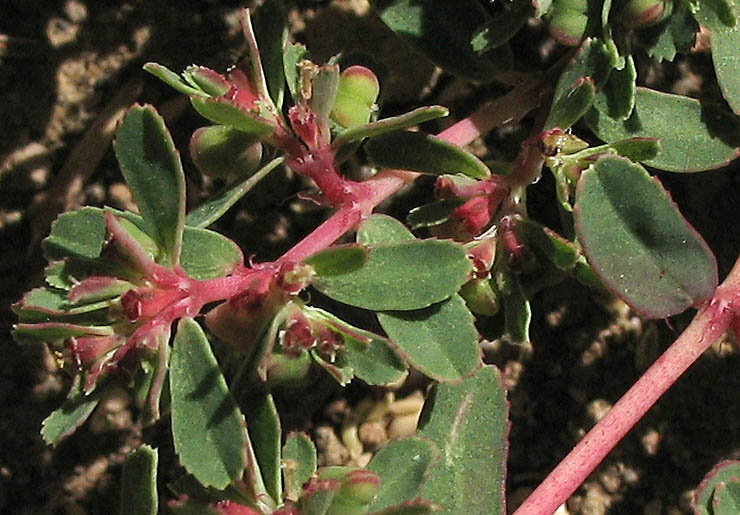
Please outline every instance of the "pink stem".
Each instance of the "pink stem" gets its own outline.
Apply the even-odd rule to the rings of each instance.
[[[417,178],[419,174],[412,172],[396,170],[384,170],[360,184],[367,189],[357,203],[341,208],[309,235],[278,259],[278,263],[292,261],[297,262],[329,246],[346,233],[355,228],[362,218],[369,216],[377,205]],[[514,89],[502,97],[488,102],[468,117],[460,121],[438,134],[441,139],[460,146],[466,145],[496,127],[516,122],[522,118],[538,104],[540,96],[536,93],[541,86],[540,80],[532,80]]]
[[[738,259],[729,275],[717,289],[712,300],[699,310],[691,323],[680,336],[587,434],[530,495],[516,511],[514,515],[550,515],[567,500],[604,458],[657,401],[699,357],[709,347],[724,333],[737,315],[740,292],[740,259]]]

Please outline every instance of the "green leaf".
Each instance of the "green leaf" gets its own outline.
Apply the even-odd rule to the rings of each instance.
[[[737,515],[740,511],[740,483],[732,482],[718,484],[715,490],[713,502],[715,506],[714,513],[716,515]]]
[[[316,470],[317,466],[317,455],[315,446],[309,436],[304,433],[290,433],[287,437],[282,450],[282,464],[281,468],[283,472],[285,486],[286,498],[298,498],[303,484],[311,478]]]
[[[407,375],[407,368],[405,363],[387,341],[376,337],[367,344],[356,339],[346,338],[344,351],[347,364],[353,369],[354,375],[371,385],[387,385],[399,382]]]
[[[594,105],[600,112],[607,115],[616,120],[626,120],[631,114],[635,104],[636,84],[637,73],[632,55],[628,55],[625,59],[625,65],[621,70],[617,69],[612,70],[606,83],[603,89],[597,92]]]
[[[471,373],[481,362],[477,331],[474,324],[474,318],[459,295],[454,295],[447,300],[424,309],[412,311],[377,313],[378,320],[389,337],[403,352],[411,365],[430,377],[442,381],[452,381],[457,380]]]
[[[591,78],[596,89],[600,89],[605,83],[614,65],[613,56],[605,44],[598,40],[587,38],[582,44],[577,54],[568,64],[561,75],[556,86],[553,98],[553,105],[557,104],[568,95],[575,85],[587,77]]]
[[[368,257],[363,266],[346,273],[323,275],[319,270],[312,286],[326,295],[343,303],[375,311],[386,310],[410,310],[423,308],[450,297],[465,283],[471,270],[471,265],[462,246],[450,241],[425,240],[421,241],[406,241],[375,245],[368,248]]]
[[[305,46],[301,44],[288,42],[285,47],[283,58],[284,75],[294,102],[297,103],[301,100],[300,87],[300,80],[299,63],[308,57],[308,52]]]
[[[449,110],[442,106],[425,106],[401,115],[359,125],[346,129],[338,134],[335,138],[335,146],[337,141],[347,143],[360,140],[366,138],[372,138],[390,132],[399,130],[426,122],[435,119],[448,116]]]
[[[736,26],[736,22],[738,15],[733,0],[695,0],[695,5],[692,5],[693,13],[694,17],[700,25],[707,27],[712,32],[719,31],[723,31]]]
[[[204,228],[209,226],[214,223],[246,194],[272,171],[276,168],[285,160],[282,156],[274,159],[250,176],[225,189],[214,197],[210,199],[194,210],[187,214],[186,219],[186,224],[195,227]]]
[[[231,240],[213,231],[191,227],[186,227],[184,234],[181,265],[191,277],[201,280],[224,276],[233,271],[235,267],[243,261],[242,253],[239,247]]]
[[[629,138],[631,139],[621,140],[612,143],[608,145],[618,154],[628,158],[633,161],[643,162],[655,158],[661,149],[660,140],[656,138]]]
[[[339,385],[343,387],[350,383],[354,377],[354,370],[347,362],[345,353],[340,353],[330,359],[328,356],[324,356],[315,349],[311,349],[309,353],[314,362],[326,371]]]
[[[327,326],[342,336],[344,343],[344,351],[340,353],[341,361],[346,368],[351,370],[353,374],[369,384],[376,385],[390,384],[402,380],[407,373],[407,367],[404,360],[400,358],[389,341],[373,333],[353,326],[330,313],[321,309],[307,306],[304,309],[311,319]]]
[[[273,499],[282,499],[281,464],[281,428],[280,421],[272,395],[253,386],[249,391],[242,393],[245,399],[243,403],[246,415],[249,435],[264,483],[265,488]]]
[[[516,232],[522,237],[527,244],[541,253],[556,267],[561,270],[567,271],[574,267],[581,254],[577,246],[550,229],[530,219],[519,218],[515,227]]]
[[[497,48],[510,40],[521,28],[534,13],[532,2],[525,0],[514,1],[508,10],[487,22],[484,26],[477,30],[472,39],[471,44],[475,52],[482,54],[492,49]]]
[[[12,333],[14,338],[23,342],[29,341],[50,342],[86,335],[97,336],[111,336],[115,333],[113,329],[110,325],[100,326],[79,325],[71,323],[57,322],[46,322],[20,323],[15,325]]]
[[[336,64],[328,64],[319,67],[311,82],[312,86],[312,93],[309,102],[312,111],[321,119],[328,120],[330,114],[332,110],[339,85],[339,66]]]
[[[100,256],[107,233],[105,221],[101,210],[97,208],[86,207],[81,209],[61,214],[52,225],[50,234],[43,240],[43,246],[46,256],[50,260],[63,259],[69,257],[87,259],[94,259]]]
[[[438,455],[438,451],[433,443],[427,440],[414,437],[408,437],[394,440],[378,451],[366,468],[381,477],[382,487],[374,502],[368,507],[370,511],[383,509],[417,497],[425,475],[429,466]]]
[[[531,307],[522,287],[519,276],[513,273],[505,266],[500,266],[495,275],[496,289],[500,292],[500,296],[504,310],[505,330],[505,335],[515,343],[522,343],[530,341],[529,332],[529,328],[531,321]]]
[[[593,103],[596,93],[596,89],[592,77],[584,77],[576,82],[558,101],[553,103],[550,113],[544,126],[545,130],[551,129],[557,127],[564,129],[569,128],[574,124],[586,113]]]
[[[428,501],[420,499],[414,499],[416,500],[409,501],[377,511],[373,511],[367,515],[430,515],[438,511],[438,507],[434,504]]]
[[[587,123],[600,139],[609,142],[635,137],[660,138],[661,150],[655,158],[645,161],[647,165],[663,170],[678,172],[692,172],[717,168],[723,166],[738,156],[740,143],[740,120],[735,116],[720,110],[716,107],[687,97],[663,93],[645,88],[637,88],[635,109],[629,119],[623,122],[616,121],[594,109],[585,118]]]
[[[165,254],[168,264],[172,266],[178,263],[182,242],[185,211],[185,180],[179,156],[163,120],[153,107],[136,105],[129,110],[117,129],[114,148],[121,170],[141,213],[149,235],[155,240],[159,247]]]
[[[684,2],[674,2],[674,12],[667,20],[657,25],[640,30],[639,34],[649,56],[660,62],[664,60],[672,62],[677,53],[687,53],[694,44],[699,26]]]
[[[103,391],[99,387],[87,396],[82,392],[76,380],[62,406],[54,411],[43,421],[41,433],[44,442],[50,445],[55,446],[64,439],[69,436],[86,421],[101,399]]]
[[[360,270],[366,262],[368,255],[368,251],[364,246],[352,244],[348,244],[331,247],[321,251],[305,259],[304,263],[311,265],[319,276],[326,277],[340,276]]]
[[[456,198],[454,199],[441,199],[425,205],[414,208],[410,211],[407,217],[407,222],[413,230],[424,227],[430,227],[442,224],[448,220],[455,209],[465,203],[465,199]]]
[[[380,214],[374,214],[366,219],[359,227],[357,233],[357,242],[366,245],[370,245],[387,242],[395,242],[415,240],[415,236],[399,221],[389,216]]]
[[[740,51],[740,23],[731,30],[713,31],[711,35],[711,52],[717,79],[725,99],[736,114],[740,115]]]
[[[158,511],[158,498],[156,485],[158,454],[157,450],[147,445],[142,445],[127,456],[122,472],[121,506],[120,511],[121,515],[156,515]]]
[[[506,71],[510,65],[510,55],[507,47],[500,47],[484,55],[479,55],[473,48],[470,42],[481,26],[489,22],[491,18],[476,0],[460,0],[453,2],[446,0],[373,0],[371,3],[385,24],[399,36],[444,70],[472,81],[487,82],[494,80],[502,71]]]
[[[740,483],[740,461],[728,460],[717,464],[704,478],[697,488],[694,500],[694,505],[697,515],[714,515],[716,512],[714,508],[713,501],[716,497],[715,493],[719,485],[732,483],[736,485]]]
[[[199,324],[190,318],[184,318],[179,322],[170,362],[170,388],[172,400],[172,431],[175,448],[185,469],[196,477],[201,484],[222,489],[229,485],[231,481],[241,477],[246,463],[247,437],[244,418],[230,394],[208,341]]]
[[[149,62],[142,66],[144,70],[150,73],[178,91],[186,95],[201,94],[200,90],[192,87],[187,84],[180,75],[157,63]]]
[[[256,137],[264,137],[273,132],[275,128],[274,123],[254,113],[241,108],[235,105],[228,100],[220,97],[207,97],[196,95],[190,97],[191,103],[197,112],[207,119],[215,123],[229,126],[240,131],[250,134]]]
[[[662,318],[678,313],[711,297],[717,284],[717,263],[707,245],[683,217],[664,189],[639,165],[617,156],[604,156],[582,174],[577,191],[575,219],[578,238],[593,269],[609,288],[637,311],[650,318]]]
[[[283,0],[268,0],[261,5],[256,14],[254,21],[254,31],[259,47],[259,51],[270,96],[275,106],[280,109],[283,103],[285,80],[283,64],[283,54],[288,37],[287,14]]]
[[[508,406],[505,392],[498,369],[494,366],[485,366],[473,376],[457,384],[436,384],[427,399],[421,417],[418,435],[432,440],[440,450],[441,458],[431,466],[420,493],[421,497],[428,499],[442,506],[441,513],[452,515],[466,513],[505,514],[505,487],[508,444]]]
[[[483,179],[490,176],[490,171],[486,165],[472,154],[435,136],[419,132],[398,131],[374,137],[370,139],[365,146],[368,157],[373,164],[380,167],[395,168],[434,175],[453,174],[460,173],[474,178]]]

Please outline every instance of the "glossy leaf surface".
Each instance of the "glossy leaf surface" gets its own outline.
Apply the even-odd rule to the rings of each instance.
[[[363,266],[349,272],[322,275],[319,271],[312,285],[326,295],[343,303],[375,311],[386,310],[410,310],[423,308],[450,297],[464,284],[471,269],[471,265],[462,246],[449,241],[426,240],[396,242],[368,247],[368,256]]]
[[[715,106],[703,105],[698,101],[687,97],[663,93],[645,88],[637,88],[635,109],[630,118],[622,122],[616,121],[594,109],[586,117],[586,122],[600,139],[609,142],[635,137],[660,138],[661,150],[654,159],[646,160],[645,164],[664,170],[676,172],[694,172],[721,167],[738,156],[740,143],[740,122],[737,117],[719,110]]]
[[[127,515],[156,515],[158,511],[158,499],[156,482],[157,474],[158,452],[148,445],[141,445],[129,455],[124,463],[122,473],[121,504],[120,513]]]
[[[473,376],[457,384],[437,384],[427,398],[420,421],[418,435],[432,440],[440,450],[440,459],[432,464],[420,493],[422,498],[428,499],[443,507],[440,513],[452,515],[463,513],[506,513],[505,500],[506,463],[508,450],[508,406],[505,392],[498,369],[494,366],[485,366]]]
[[[414,437],[409,437],[401,439],[394,440],[378,451],[366,468],[381,477],[382,487],[375,500],[369,507],[370,510],[380,510],[416,498],[428,467],[437,456],[439,452],[430,441]]]
[[[371,162],[380,167],[394,168],[435,175],[452,174],[460,173],[475,178],[482,179],[490,176],[490,171],[484,163],[470,153],[437,137],[419,132],[398,131],[369,139],[365,147],[366,151]]]
[[[130,109],[117,129],[114,147],[119,166],[130,189],[145,223],[147,234],[153,238],[164,253],[168,264],[173,265],[178,263],[182,242],[185,212],[185,180],[180,159],[170,135],[161,117],[152,106],[135,106]]]
[[[590,264],[607,286],[640,313],[653,318],[663,318],[680,312],[709,298],[717,285],[717,267],[715,259],[707,245],[683,217],[660,184],[640,166],[620,157],[605,156],[583,173],[578,185],[575,214],[576,230]]]
[[[441,381],[452,381],[457,380],[471,373],[481,362],[477,331],[474,324],[474,318],[458,294],[442,302],[420,310],[377,313],[379,322],[392,341],[399,346],[413,366],[428,376]]]
[[[230,394],[205,334],[198,323],[188,317],[180,321],[174,341],[170,364],[170,385],[172,408],[172,431],[175,448],[185,469],[194,475],[201,484],[222,489],[241,476],[245,468],[247,438],[244,418]]]

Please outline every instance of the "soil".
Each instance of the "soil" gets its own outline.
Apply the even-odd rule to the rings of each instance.
[[[131,207],[131,200],[110,149],[110,137],[121,110],[134,101],[154,103],[166,116],[178,147],[185,149],[189,135],[201,123],[178,95],[140,70],[143,63],[154,60],[178,71],[193,62],[224,70],[239,53],[238,11],[244,1],[206,0],[199,2],[98,2],[79,0],[7,0],[0,23],[0,189],[0,321],[4,359],[0,363],[0,510],[1,514],[116,513],[122,458],[142,440],[160,447],[160,493],[180,469],[168,438],[168,421],[141,428],[123,391],[113,393],[78,432],[55,448],[44,445],[39,435],[42,420],[62,402],[70,381],[47,348],[17,345],[8,335],[14,319],[9,307],[29,288],[39,284],[43,261],[39,244],[55,214],[87,204]],[[518,504],[687,324],[691,313],[663,321],[643,321],[617,300],[587,294],[576,285],[568,282],[539,292],[533,300],[532,344],[515,346],[496,339],[497,321],[480,321],[486,360],[501,367],[509,393],[511,423],[508,487],[510,506]],[[690,514],[691,491],[718,460],[740,457],[740,411],[731,408],[740,387],[740,359],[734,342],[727,340],[716,344],[636,427],[567,503],[570,514]],[[463,116],[497,90],[495,86],[473,87],[446,75],[400,43],[368,10],[365,0],[301,1],[290,3],[292,37],[307,43],[318,63],[338,52],[368,51],[389,69],[384,85],[385,112],[390,114],[423,104],[442,103]],[[426,380],[414,374],[394,395],[412,407],[376,420],[367,418],[368,406],[383,399],[385,393],[356,384],[345,390],[326,387],[322,395],[302,397],[303,411],[285,398],[282,413],[284,426],[310,432],[320,445],[322,464],[361,463],[390,436],[407,432]],[[308,186],[305,181],[286,172],[273,174],[216,227],[262,261],[275,258],[319,223],[326,213],[299,200],[295,194]],[[723,276],[740,251],[740,239],[726,237],[728,224],[716,221],[739,219],[740,170],[736,166],[692,176],[658,174],[685,214],[716,251]],[[685,94],[718,95],[711,85],[711,65],[708,55],[699,53],[662,67],[649,68],[651,80]],[[512,157],[525,126],[498,131],[473,146],[476,152]],[[553,216],[546,209],[553,190],[547,176],[530,190],[532,209],[544,222]],[[186,157],[190,204],[195,205],[219,185],[200,178]],[[430,193],[418,186],[382,207],[399,217]],[[532,26],[523,51],[544,40],[541,27]],[[357,426],[358,440],[343,438],[343,428]],[[550,49],[531,58],[544,59]]]

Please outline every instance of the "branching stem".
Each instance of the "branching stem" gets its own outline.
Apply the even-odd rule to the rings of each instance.
[[[740,259],[738,259],[729,275],[716,290],[712,299],[699,310],[691,323],[679,337],[570,452],[532,493],[516,511],[514,515],[551,515],[579,487],[604,458],[657,401],[699,357],[709,347],[730,327],[740,311]]]

